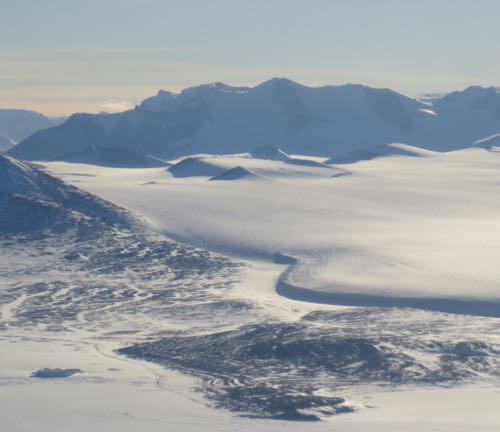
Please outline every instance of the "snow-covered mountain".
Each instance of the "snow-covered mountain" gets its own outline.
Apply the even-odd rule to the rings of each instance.
[[[2,133],[0,133],[0,152],[3,152],[8,150],[14,146],[17,144],[11,139],[4,134]]]
[[[399,142],[434,150],[449,150],[470,147],[477,139],[500,132],[500,91],[495,88],[470,87],[466,90],[431,99],[414,99],[388,89],[376,89],[361,85],[326,86],[315,88],[305,86],[283,78],[274,78],[255,87],[234,87],[219,83],[188,88],[177,94],[161,90],[157,95],[145,100],[133,110],[115,114],[75,114],[60,126],[36,133],[11,150],[10,154],[18,158],[32,160],[50,160],[63,157],[66,153],[81,151],[93,145],[105,147],[129,149],[161,158],[199,153],[228,154],[251,151],[259,146],[274,145],[289,153],[330,157],[369,147]]]
[[[75,228],[80,231],[90,227],[90,232],[96,233],[99,227],[125,226],[131,224],[133,219],[127,212],[88,193],[84,192],[49,175],[32,166],[7,156],[0,155],[0,235],[22,234],[46,231],[53,232],[62,232]]]
[[[31,111],[16,109],[0,109],[0,152],[5,151],[12,147],[17,143],[23,140],[39,130],[52,127],[58,124],[60,120],[53,120],[39,113]]]
[[[258,159],[271,160],[290,161],[290,156],[275,146],[269,145],[264,145],[255,149],[250,153],[252,157]]]
[[[490,136],[489,136],[476,141],[474,144],[478,147],[486,149],[490,151],[500,151],[500,134],[495,134]]]

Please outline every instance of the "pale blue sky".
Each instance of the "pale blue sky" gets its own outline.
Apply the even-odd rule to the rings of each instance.
[[[236,85],[253,85],[275,76],[284,76],[309,85],[340,84],[351,82],[391,88],[412,95],[428,92],[446,92],[475,84],[500,86],[500,24],[500,0],[245,0],[0,0],[0,107],[25,107],[53,115],[81,111],[98,112],[110,101],[135,103],[162,88],[176,91],[189,86],[207,82],[220,81]]]

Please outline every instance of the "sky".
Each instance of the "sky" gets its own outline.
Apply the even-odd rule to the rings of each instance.
[[[32,109],[53,116],[80,112],[119,111],[130,107],[161,89],[179,91],[189,86],[218,81],[234,85],[254,85],[276,76],[283,77],[311,86],[359,83],[377,87],[388,87],[412,96],[460,90],[470,85],[500,86],[500,25],[500,0],[161,0],[0,0],[0,107]]]

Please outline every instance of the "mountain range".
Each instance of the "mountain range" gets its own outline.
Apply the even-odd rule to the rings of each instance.
[[[60,123],[60,119],[51,119],[37,112],[18,109],[0,109],[0,152],[8,150],[19,142],[25,139],[39,130],[55,126]]]
[[[334,157],[367,148],[397,142],[439,151],[446,151],[470,147],[477,141],[500,132],[500,89],[475,86],[459,91],[431,98],[412,98],[388,89],[380,89],[351,84],[336,86],[308,87],[284,78],[275,78],[254,87],[235,87],[220,83],[209,84],[188,88],[178,93],[161,90],[131,110],[113,114],[74,114],[60,125],[36,132],[9,151],[10,156],[27,160],[64,160],[91,147],[123,149],[163,159],[201,153],[224,154],[247,152],[264,145],[275,145],[287,153],[329,157]]]

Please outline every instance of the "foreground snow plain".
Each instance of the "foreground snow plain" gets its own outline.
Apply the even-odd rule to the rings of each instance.
[[[45,164],[49,173],[138,214],[160,233],[160,238],[127,233],[84,246],[60,239],[6,248],[1,260],[2,308],[0,410],[5,431],[162,430],[308,430],[377,431],[396,430],[495,431],[500,427],[499,357],[500,337],[495,267],[498,257],[498,173],[500,153],[476,149],[444,154],[424,152],[418,157],[388,157],[350,165],[328,166],[253,159],[245,155],[202,158],[222,171],[239,166],[255,175],[212,182],[205,176],[174,177],[165,168],[123,169],[64,163]],[[281,421],[238,417],[228,395],[256,384],[270,393],[275,408],[283,408],[282,394],[323,398],[335,408],[349,407],[354,413],[318,417],[326,420],[318,423]],[[82,373],[60,380],[33,379],[29,374],[44,367],[82,369]],[[222,257],[164,242],[163,235],[230,257]],[[314,356],[325,349],[337,354],[324,372]],[[395,308],[384,308],[387,298],[401,298]],[[263,409],[251,392],[242,399]],[[344,398],[337,406],[329,396]],[[246,349],[245,343],[263,341]]]
[[[142,215],[158,230],[186,243],[234,257],[251,260],[282,261],[286,257],[295,262],[282,277],[281,294],[303,300],[324,303],[370,306],[405,306],[500,317],[500,295],[497,266],[500,256],[498,245],[500,228],[499,180],[500,152],[472,149],[448,153],[435,153],[414,149],[419,157],[387,157],[349,165],[327,166],[304,166],[240,156],[208,157],[202,159],[224,171],[240,165],[258,176],[230,181],[207,181],[208,177],[198,176],[195,167],[190,176],[175,178],[164,169],[114,169],[63,163],[46,163],[50,172],[90,192]]]

